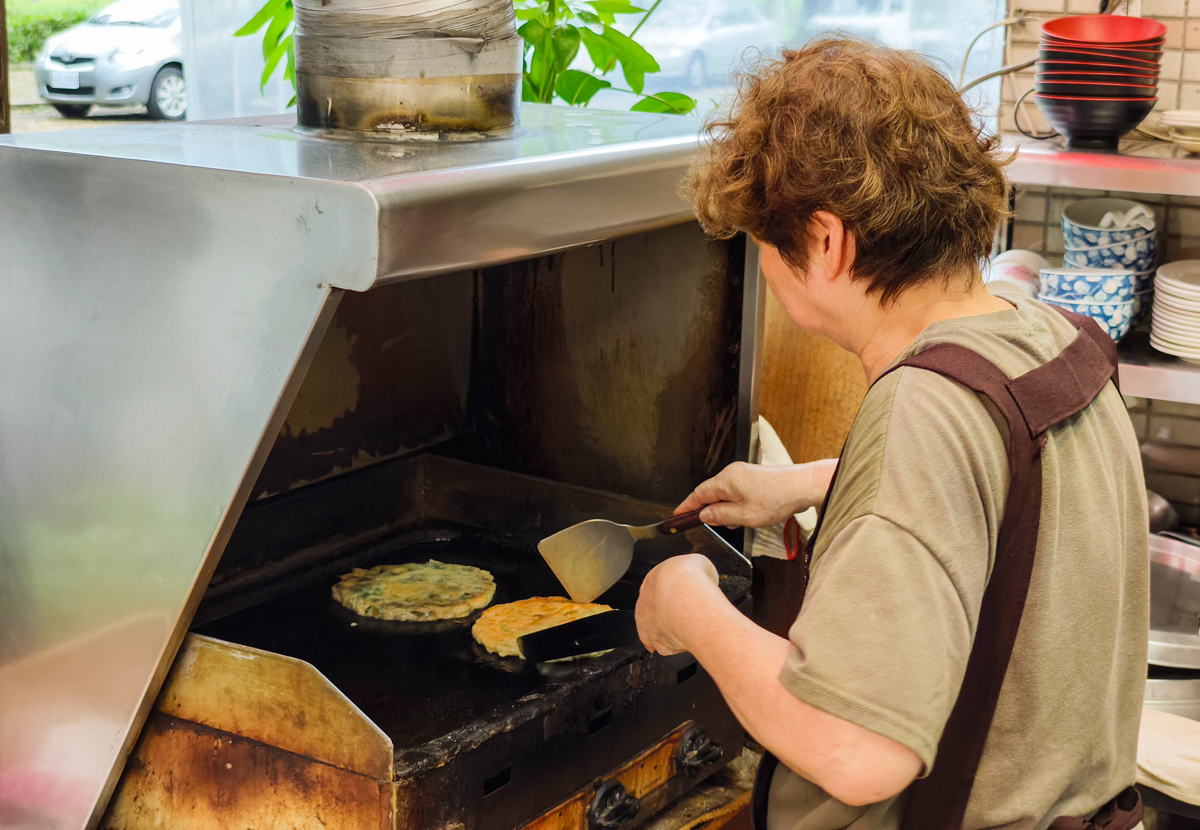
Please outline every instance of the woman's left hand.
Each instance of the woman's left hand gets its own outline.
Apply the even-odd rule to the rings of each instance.
[[[707,557],[699,554],[672,557],[657,566],[644,579],[635,612],[639,635],[644,646],[651,652],[666,655],[676,654],[689,650],[682,637],[682,631],[690,615],[703,613],[697,601],[702,594],[695,588],[708,589],[719,584],[719,576],[715,567]]]

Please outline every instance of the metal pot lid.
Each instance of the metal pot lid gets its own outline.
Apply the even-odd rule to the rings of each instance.
[[[1144,701],[1151,702],[1200,702],[1200,678],[1150,678],[1146,682]]]
[[[1149,636],[1149,661],[1151,665],[1179,668],[1200,668],[1200,547],[1151,533],[1149,537],[1150,562],[1151,628]]]
[[[1151,629],[1149,639],[1148,662],[1152,665],[1174,668],[1200,669],[1200,636],[1177,633]]]

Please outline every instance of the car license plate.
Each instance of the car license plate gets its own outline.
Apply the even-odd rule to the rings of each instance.
[[[66,71],[51,71],[51,86],[57,89],[65,89],[76,90],[80,88],[79,72]]]

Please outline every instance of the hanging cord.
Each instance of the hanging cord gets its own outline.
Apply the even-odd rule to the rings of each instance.
[[[971,88],[978,83],[1009,71],[1015,71],[1020,68],[1024,68],[1032,63],[1008,67],[975,80],[970,85],[964,86],[968,60],[973,49],[980,39],[989,32],[1002,27],[1006,28],[1013,25],[1025,25],[1026,21],[1042,22],[1041,18],[1030,15],[1019,11],[1017,14],[986,27],[978,33],[970,43],[967,49],[962,62],[958,84],[961,92]]]
[[[1033,66],[1036,62],[1036,58],[1019,64],[1009,65],[979,77],[964,86],[960,86],[959,93],[964,93],[979,84],[991,79],[1012,73]]]
[[[1047,140],[1058,136],[1059,132],[1053,131],[1047,134],[1039,135],[1031,134],[1021,127],[1017,114],[1021,111],[1021,107],[1026,98],[1035,90],[1032,88],[1021,95],[1014,106],[1014,124],[1019,132],[1028,138],[1038,140]]]

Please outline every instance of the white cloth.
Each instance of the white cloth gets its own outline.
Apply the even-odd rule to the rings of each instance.
[[[768,466],[784,466],[793,464],[790,454],[774,429],[765,418],[759,417],[752,434],[750,458],[752,462]],[[750,556],[764,556],[780,559],[787,559],[787,553],[783,538],[783,524],[754,530]],[[805,541],[809,538],[815,528],[817,519],[817,511],[815,507],[796,515]]]
[[[1200,805],[1200,723],[1180,716],[1147,708],[1143,709],[1137,757],[1137,783],[1155,790],[1187,804]]]

